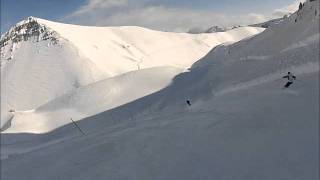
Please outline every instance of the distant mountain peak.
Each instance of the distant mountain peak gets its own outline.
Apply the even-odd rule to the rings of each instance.
[[[5,46],[8,42],[9,41],[15,42],[26,41],[32,38],[36,40],[37,41],[50,39],[54,42],[58,42],[58,38],[57,33],[45,25],[39,22],[38,18],[30,16],[31,17],[26,18],[26,19],[19,22],[15,25],[7,32],[2,35],[1,34],[0,47],[1,47]]]
[[[220,32],[224,32],[228,29],[223,27],[217,26],[213,26],[211,27],[205,31],[205,33],[209,33]]]
[[[231,29],[231,28],[229,29],[224,27],[216,26],[212,26],[212,27],[205,29],[199,27],[195,27],[189,30],[187,33],[194,34],[209,33],[224,32]]]

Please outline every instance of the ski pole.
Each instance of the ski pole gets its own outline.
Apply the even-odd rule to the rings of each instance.
[[[78,130],[79,130],[84,136],[85,134],[77,124],[75,121],[74,122],[72,118],[70,118],[73,123]]]

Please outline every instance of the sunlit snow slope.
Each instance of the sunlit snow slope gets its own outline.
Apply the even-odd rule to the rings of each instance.
[[[32,111],[15,112],[15,114],[11,121],[11,127],[4,132],[6,133],[28,132],[39,133],[47,132],[57,127],[70,123],[70,119],[77,120],[90,116],[121,105],[160,90],[165,87],[170,83],[173,76],[182,72],[182,70],[174,67],[157,67],[138,71],[134,71],[121,75],[94,83],[87,86],[81,87],[70,93],[68,93],[49,102]]]
[[[3,130],[12,125],[18,126],[19,131],[12,126],[10,131],[17,132],[43,132],[54,129],[59,125],[69,123],[69,118],[73,117],[77,120],[88,116],[131,101],[151,93],[168,85],[174,76],[190,66],[202,57],[211,49],[217,45],[227,42],[234,42],[261,32],[262,28],[245,27],[221,33],[192,35],[184,33],[172,33],[155,31],[138,27],[87,27],[57,23],[41,19],[31,17],[19,23],[2,36],[1,43],[1,126]],[[138,78],[143,78],[144,71],[139,70],[157,67],[166,67],[180,69],[172,71],[165,68],[152,74],[152,68],[148,74],[152,79],[145,80],[142,87],[147,87],[129,98],[120,97],[131,91],[128,87],[115,95],[104,91],[92,92],[96,98],[89,100],[87,109],[91,109],[90,113],[86,108],[71,107],[70,103],[61,107],[73,112],[65,116],[56,116],[49,112],[50,117],[42,116],[38,118],[32,118],[20,117],[22,112],[26,111],[28,117],[30,117],[30,112],[38,112],[36,109],[62,96],[75,94],[79,96],[79,88],[87,86],[91,87],[96,85],[102,88],[99,82],[118,76],[135,70]],[[126,84],[131,84],[135,81],[143,82],[143,79],[127,78]],[[107,101],[102,102],[101,99],[114,99],[127,99],[119,102]],[[37,122],[46,128],[36,130]],[[162,76],[167,80],[161,86],[155,82],[163,82]],[[32,125],[32,130],[23,127],[27,124]],[[111,90],[107,83],[103,89]],[[66,121],[63,123],[57,123],[52,121]],[[92,107],[92,103],[100,105]],[[116,83],[112,86],[122,86]],[[158,73],[163,70],[164,74]],[[113,87],[113,91],[118,90]]]

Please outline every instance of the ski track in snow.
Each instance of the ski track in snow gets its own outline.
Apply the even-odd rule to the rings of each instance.
[[[267,60],[273,56],[246,56],[248,57],[243,57],[239,59],[243,61],[248,60],[258,60],[262,61],[263,60]]]
[[[319,43],[319,39],[320,39],[319,33],[318,33],[314,35],[313,35],[302,41],[300,41],[297,43],[293,44],[287,48],[281,51],[282,52],[284,52],[299,48],[307,46],[313,43]]]
[[[39,145],[31,146],[23,148],[17,148],[11,147],[13,148],[9,147],[12,146],[23,143],[28,143],[28,141],[18,142],[11,144],[1,144],[2,146],[6,146],[6,148],[2,148],[1,151],[1,153],[0,160],[4,160],[15,156],[21,155],[38,150],[54,145],[67,141],[69,141],[80,136],[67,136],[69,137],[62,138],[42,143]],[[33,142],[31,139],[29,142]]]
[[[311,62],[298,66],[293,66],[270,74],[245,82],[239,83],[235,85],[213,92],[212,92],[215,96],[219,96],[234,92],[236,91],[248,89],[248,88],[266,83],[273,81],[280,80],[279,77],[282,77],[286,72],[290,71],[294,72],[295,75],[301,75],[310,73],[319,72],[319,62]]]

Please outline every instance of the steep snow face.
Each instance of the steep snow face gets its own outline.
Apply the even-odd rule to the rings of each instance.
[[[17,110],[29,110],[39,106],[54,98],[62,95],[73,90],[78,87],[94,82],[107,76],[95,66],[95,65],[83,58],[79,58],[77,51],[74,47],[64,43],[58,46],[54,45],[46,46],[52,42],[48,41],[35,42],[27,41],[20,42],[18,46],[20,46],[16,51],[13,58],[7,62],[1,70],[1,125],[6,122],[11,115],[8,111],[12,109]]]
[[[9,125],[14,115],[14,111],[26,111],[33,110],[67,93],[74,92],[75,89],[128,72],[143,69],[164,66],[169,66],[180,69],[184,69],[189,67],[208,52],[212,48],[217,45],[229,41],[234,42],[261,32],[263,28],[242,28],[233,30],[229,32],[206,35],[204,34],[196,35],[160,32],[137,27],[88,27],[62,24],[31,17],[19,23],[2,36],[1,43],[1,127]],[[129,100],[141,97],[145,94],[143,90],[139,96],[137,95]],[[100,106],[94,113],[103,111]],[[69,116],[84,117],[88,116],[78,116],[74,113]],[[158,90],[159,86],[149,88]],[[177,74],[169,73],[172,78]],[[98,94],[102,97],[106,97],[106,94]],[[168,73],[163,75],[167,77]]]
[[[50,40],[50,43],[55,44],[59,41],[59,37],[56,33],[56,32],[50,29],[44,25],[38,23],[34,18],[30,17],[29,18],[18,23],[14,26],[7,32],[5,34],[1,35],[0,45],[1,49],[1,63],[1,67],[5,66],[5,65],[9,60],[13,59],[14,51],[18,48],[19,42],[26,41],[38,42],[41,40]]]

